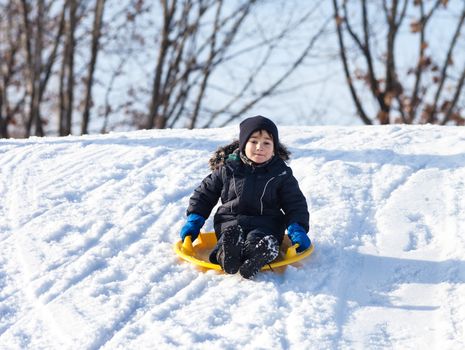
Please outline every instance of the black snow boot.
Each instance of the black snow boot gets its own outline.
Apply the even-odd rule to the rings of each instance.
[[[259,240],[258,243],[251,247],[247,247],[247,249],[250,253],[246,254],[249,256],[243,263],[240,267],[239,271],[242,277],[249,279],[253,277],[262,267],[271,262],[278,256],[279,252],[279,246],[278,242],[275,237],[271,236],[266,236]]]
[[[241,253],[243,246],[243,232],[242,228],[238,225],[234,225],[226,228],[222,234],[222,242],[219,249],[217,253],[217,258],[218,262],[226,273],[230,274],[234,274],[238,271],[241,264]]]

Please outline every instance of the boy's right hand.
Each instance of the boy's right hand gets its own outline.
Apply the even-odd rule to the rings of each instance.
[[[205,218],[197,214],[193,213],[188,216],[187,221],[187,222],[183,227],[180,232],[180,236],[183,242],[185,238],[185,237],[189,235],[191,236],[192,241],[193,241],[198,237],[201,228],[205,222]]]

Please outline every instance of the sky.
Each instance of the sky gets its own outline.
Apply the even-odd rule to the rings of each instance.
[[[310,237],[315,247],[314,254],[298,263],[275,271],[260,272],[253,281],[211,270],[202,270],[178,258],[173,250],[183,224],[189,197],[208,172],[208,159],[217,147],[229,143],[238,133],[237,127],[197,130],[157,130],[76,137],[0,140],[0,348],[5,349],[269,349],[463,349],[465,345],[465,241],[463,234],[465,223],[465,135],[463,127],[403,126],[280,126],[280,139],[292,152],[290,165],[307,200],[310,212]],[[210,217],[203,228],[207,231],[213,230]]]

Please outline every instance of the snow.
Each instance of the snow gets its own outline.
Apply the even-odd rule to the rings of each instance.
[[[316,251],[306,260],[282,270],[260,273],[255,280],[244,280],[238,275],[226,275],[216,271],[203,271],[178,259],[172,248],[183,222],[189,196],[208,172],[208,159],[214,150],[237,136],[237,127],[197,130],[154,130],[91,136],[0,141],[0,349],[212,349],[465,349],[465,167],[465,128],[426,126],[326,127],[280,127],[280,138],[294,154],[290,164],[307,199],[311,215],[311,237]],[[204,228],[212,230],[211,217]]]

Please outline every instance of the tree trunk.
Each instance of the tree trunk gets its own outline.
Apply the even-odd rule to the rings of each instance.
[[[68,17],[66,28],[66,38],[63,61],[60,76],[60,113],[59,130],[60,136],[70,135],[72,132],[72,123],[74,94],[74,60],[75,44],[76,18],[77,4],[76,0],[69,0]]]
[[[5,114],[4,116],[3,109],[4,94],[1,86],[0,89],[0,138],[7,138],[8,136],[8,116]]]
[[[90,109],[92,105],[92,90],[94,79],[94,75],[97,58],[99,51],[99,41],[101,34],[102,21],[104,12],[105,0],[96,0],[94,21],[92,33],[91,55],[85,89],[86,90],[85,95],[84,109],[82,122],[81,129],[81,134],[87,134],[90,116]]]

